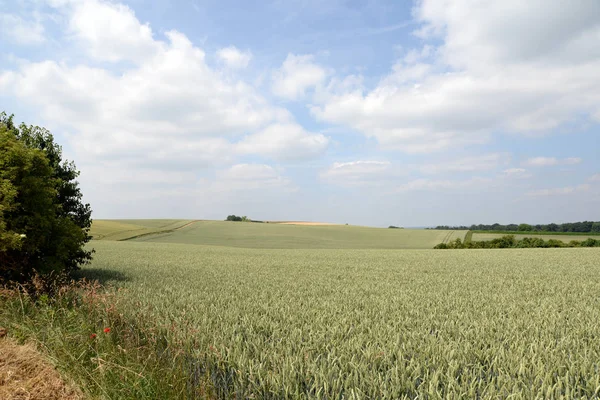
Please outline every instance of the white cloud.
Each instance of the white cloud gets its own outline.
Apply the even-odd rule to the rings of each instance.
[[[325,79],[327,75],[326,70],[322,67],[313,62],[313,55],[299,55],[289,54],[280,69],[274,72],[271,89],[274,95],[290,100],[297,100],[305,95],[306,91],[322,83]]]
[[[250,153],[265,155],[275,159],[296,159],[311,158],[319,155],[323,153],[329,144],[329,139],[323,135],[306,132],[300,125],[293,123],[277,123],[268,126],[257,133],[247,136],[236,145],[237,152],[244,154]]]
[[[350,90],[319,97],[311,111],[319,120],[348,127],[376,139],[387,149],[393,148],[409,152],[429,152],[485,142],[495,132],[515,133],[528,135],[545,133],[565,123],[600,115],[600,48],[596,45],[600,39],[600,3],[595,0],[582,0],[569,5],[568,14],[561,3],[549,4],[542,0],[527,1],[515,0],[498,1],[446,0],[422,0],[416,4],[414,14],[421,27],[418,34],[427,41],[423,50],[410,53],[394,65],[390,74],[382,79],[372,90]],[[441,44],[436,48],[429,47],[441,40]],[[511,21],[510,29],[506,29],[506,21]]]
[[[528,192],[526,195],[532,197],[546,197],[551,196],[568,195],[588,191],[592,186],[588,184],[580,184],[582,185],[566,187],[536,190]]]
[[[572,157],[572,158],[559,159],[552,157],[535,157],[527,160],[524,164],[527,165],[537,167],[551,166],[566,165],[573,165],[581,163],[581,158],[576,158]]]
[[[476,156],[469,156],[457,159],[447,161],[435,164],[427,164],[415,167],[423,173],[430,174],[466,172],[483,171],[496,169],[498,166],[507,164],[511,157],[507,154],[493,153]]]
[[[160,166],[166,168],[195,169],[232,162],[235,154],[264,154],[278,158],[304,158],[321,154],[329,142],[324,136],[307,132],[295,122],[287,110],[273,106],[250,85],[230,78],[220,71],[207,65],[204,52],[192,44],[186,36],[176,31],[165,32],[166,41],[154,40],[150,27],[139,22],[131,9],[123,5],[93,0],[59,3],[69,22],[69,29],[94,58],[105,61],[128,61],[123,72],[116,73],[108,69],[48,60],[39,62],[21,63],[16,71],[0,71],[0,90],[33,107],[49,128],[69,133],[68,141],[77,159],[90,164],[118,160],[127,168]]]
[[[522,168],[510,168],[503,171],[502,172],[502,176],[507,178],[524,179],[532,177],[532,176],[526,169]]]
[[[69,11],[69,30],[80,43],[82,49],[95,59],[103,61],[116,62],[124,60],[138,62],[151,58],[161,51],[162,43],[154,40],[152,31],[149,25],[140,23],[133,11],[128,6],[96,0],[85,0],[68,2]]]
[[[0,38],[6,38],[10,41],[24,45],[37,45],[45,42],[45,29],[41,22],[37,20],[28,19],[24,19],[20,16],[12,14],[8,14],[0,13]]]
[[[329,168],[320,174],[320,179],[335,185],[350,187],[352,186],[375,185],[380,185],[393,179],[398,174],[389,161],[368,161],[358,160],[360,161],[346,162],[342,163],[336,162]]]
[[[491,179],[476,177],[460,181],[454,180],[432,180],[424,178],[414,180],[401,185],[396,188],[396,192],[421,191],[431,191],[446,190],[461,189],[483,185],[491,182]]]
[[[242,69],[247,67],[252,57],[251,51],[241,51],[234,46],[228,46],[230,47],[223,48],[217,51],[217,57],[228,67],[234,69]]]
[[[215,181],[208,190],[220,192],[227,191],[250,190],[281,189],[280,190],[292,191],[296,190],[289,179],[283,176],[271,166],[263,164],[236,164],[227,169],[218,171],[216,175]]]
[[[595,182],[600,182],[600,174],[596,174],[592,176],[589,179],[590,181]]]

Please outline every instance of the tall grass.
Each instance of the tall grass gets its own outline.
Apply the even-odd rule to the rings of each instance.
[[[168,333],[148,320],[130,315],[126,319],[121,312],[119,301],[121,293],[106,291],[97,284],[83,281],[78,283],[73,282],[57,287],[53,296],[14,289],[0,291],[0,326],[6,327],[10,336],[20,342],[33,342],[42,352],[48,356],[58,369],[79,387],[84,394],[91,398],[119,399],[213,398],[205,376],[194,376],[196,362],[188,357],[183,349],[177,348],[167,340]]]

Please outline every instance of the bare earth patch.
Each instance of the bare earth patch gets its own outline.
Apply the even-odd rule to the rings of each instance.
[[[6,338],[0,338],[0,399],[7,400],[23,400],[27,399],[48,400],[78,400],[84,398],[79,392],[66,384],[52,365],[48,363],[38,351],[32,345],[18,345],[13,341]]]

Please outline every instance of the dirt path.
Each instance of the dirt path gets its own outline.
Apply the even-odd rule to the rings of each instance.
[[[48,400],[76,400],[83,399],[83,394],[66,384],[52,365],[46,361],[42,355],[31,345],[19,345],[7,338],[0,338],[0,399],[7,400],[23,400],[27,399]]]

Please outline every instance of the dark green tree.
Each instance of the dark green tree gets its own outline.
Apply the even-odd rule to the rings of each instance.
[[[62,150],[48,130],[39,127],[22,125],[17,128],[13,123],[12,116],[8,117],[5,113],[0,113],[0,131],[2,136],[0,148],[0,245],[0,262],[4,261],[1,278],[15,280],[25,280],[34,270],[40,273],[55,271],[72,272],[91,259],[92,251],[86,249],[85,245],[91,238],[88,234],[91,223],[91,209],[89,205],[82,202],[82,194],[76,179],[79,174],[73,162],[62,160]],[[19,237],[19,241],[15,243],[13,238]]]

